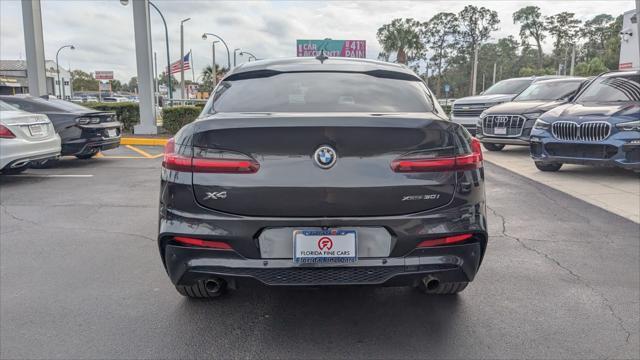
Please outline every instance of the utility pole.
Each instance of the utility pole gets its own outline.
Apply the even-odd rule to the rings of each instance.
[[[181,83],[180,81],[181,89],[181,99],[184,100],[184,94],[185,90],[184,85],[184,26],[184,22],[186,22],[190,20],[190,18],[186,18],[180,22],[180,50],[181,58],[180,56],[181,76]]]
[[[574,71],[575,59],[576,53],[575,48],[575,44],[573,44],[572,49],[571,66],[570,71],[570,75],[573,76],[574,76]]]
[[[497,62],[494,62],[493,72],[493,76],[492,85],[495,84],[496,80],[496,74],[497,66]]]
[[[477,76],[478,58],[479,46],[476,44],[474,48],[474,56],[473,67],[472,76],[473,74],[472,82],[472,86],[471,95],[476,95]]]

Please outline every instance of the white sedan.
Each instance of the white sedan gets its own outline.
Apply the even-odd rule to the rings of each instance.
[[[60,156],[61,148],[61,140],[48,117],[42,114],[34,114],[20,110],[0,100],[0,173],[5,174],[12,174],[19,173],[27,169],[30,163],[45,160],[56,159]]]

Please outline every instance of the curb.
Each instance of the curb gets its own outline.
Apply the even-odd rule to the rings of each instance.
[[[122,145],[131,145],[154,146],[163,146],[167,143],[169,139],[165,138],[152,138],[130,137],[122,137],[120,143]]]

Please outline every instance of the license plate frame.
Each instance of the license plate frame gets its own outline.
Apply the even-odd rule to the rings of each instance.
[[[495,127],[494,130],[494,135],[507,135],[507,128],[505,127]]]
[[[294,230],[292,238],[293,246],[293,261],[298,264],[313,263],[351,263],[357,261],[357,234],[356,230],[342,229],[328,229],[324,230],[312,229],[301,229],[299,230]]]
[[[40,124],[32,124],[34,125],[29,125],[28,128],[29,132],[32,137],[41,137],[46,135],[46,130],[44,125]]]

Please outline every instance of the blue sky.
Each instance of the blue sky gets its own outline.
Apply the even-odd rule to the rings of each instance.
[[[510,35],[517,36],[518,27],[512,23],[511,14],[519,8],[530,5],[538,5],[546,16],[565,11],[574,12],[583,21],[603,12],[616,16],[635,7],[634,0],[616,1],[419,1],[414,2],[374,1],[225,1],[220,2],[156,0],[155,4],[162,10],[169,26],[170,48],[172,61],[179,59],[179,22],[190,16],[192,21],[185,23],[185,48],[193,50],[196,75],[205,66],[211,63],[211,42],[201,40],[202,32],[213,32],[223,37],[231,49],[238,48],[244,49],[262,58],[295,56],[295,40],[301,38],[363,39],[367,41],[367,56],[375,59],[380,50],[374,34],[379,27],[397,17],[412,17],[423,22],[440,11],[458,12],[469,3],[497,10],[501,20],[500,30],[493,34],[494,38]],[[73,44],[78,48],[74,51],[64,50],[60,56],[62,66],[82,69],[86,71],[115,70],[117,79],[126,80],[135,75],[135,61],[132,12],[131,6],[122,6],[118,0],[93,1],[85,0],[42,0],[45,53],[48,60],[54,58],[56,50],[62,45]],[[24,59],[24,44],[20,0],[0,0],[0,59]],[[164,30],[160,18],[152,12],[153,49],[158,53],[158,65],[166,64]],[[217,59],[219,64],[226,64],[226,53],[222,47],[217,46]],[[246,58],[239,57],[237,62],[244,62]],[[546,48],[552,43],[547,41]]]

